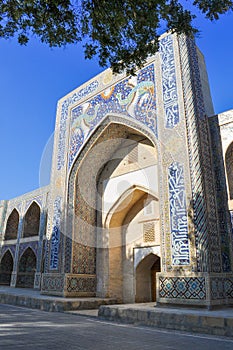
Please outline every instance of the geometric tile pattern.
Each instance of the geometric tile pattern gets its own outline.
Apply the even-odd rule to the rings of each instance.
[[[225,294],[227,298],[229,298],[233,299],[233,278],[225,278],[224,283]]]
[[[194,96],[196,100],[197,111],[196,115],[198,123],[199,139],[201,150],[200,148],[201,158],[201,164],[205,189],[205,195],[206,207],[208,218],[208,245],[209,265],[206,270],[214,272],[220,272],[223,270],[221,253],[221,239],[228,239],[227,238],[227,232],[225,232],[225,238],[222,236],[220,239],[219,234],[217,205],[216,198],[215,185],[213,181],[214,177],[214,173],[212,165],[211,148],[211,144],[208,123],[208,119],[205,113],[204,101],[203,97],[201,81],[196,47],[193,41],[188,40],[191,58],[191,62],[193,73]],[[231,261],[225,250],[224,261],[225,259],[225,267]]]
[[[19,258],[20,258],[22,254],[27,250],[25,249],[31,248],[31,249],[34,253],[36,256],[37,258],[38,248],[38,241],[32,241],[34,242],[21,243],[19,246]]]
[[[67,279],[66,284],[66,288],[67,292],[71,293],[74,292],[91,293],[95,293],[96,291],[96,276],[84,276],[80,275],[82,276],[68,276]]]
[[[174,59],[173,42],[172,35],[169,35],[161,39],[159,48],[162,64],[161,62],[162,72],[163,99],[164,104],[165,116],[165,127],[171,129],[175,127],[179,122],[179,116],[178,97],[176,79],[175,63]]]
[[[63,102],[61,109],[60,123],[59,128],[58,152],[57,157],[57,170],[59,170],[64,166],[65,156],[65,147],[66,131],[66,127],[68,115],[68,108],[74,104],[75,104],[81,99],[91,93],[97,89],[99,83],[95,80],[85,87],[74,94]]]
[[[206,292],[205,277],[159,277],[159,293],[161,298],[168,298],[191,299],[202,299],[200,300],[206,299]]]
[[[221,244],[222,266],[223,272],[229,272],[231,269],[230,247],[231,245],[232,227],[231,220],[228,209],[228,199],[226,183],[225,178],[225,173],[223,157],[221,137],[220,135],[218,119],[217,117],[213,117],[208,119],[209,128],[211,136],[211,146],[213,157],[213,166],[215,174],[215,188],[216,192],[218,213],[219,220],[219,230],[221,238]]]
[[[58,268],[59,254],[60,233],[61,215],[61,197],[57,197],[54,202],[54,210],[53,227],[51,240],[50,251],[50,270],[54,270]]]
[[[64,292],[64,275],[51,273],[52,274],[46,274],[44,279],[44,275],[42,278],[42,286],[41,290],[44,291],[45,291]]]
[[[201,85],[200,76],[196,47],[194,41],[182,35],[178,38],[181,61],[182,80],[186,117],[189,156],[190,162],[190,168],[192,187],[194,218],[197,254],[198,271],[204,271],[221,272],[221,263],[217,221],[217,212],[214,189],[210,150],[210,142],[208,134],[208,127],[206,119]]]
[[[172,249],[172,265],[186,265],[190,264],[189,242],[188,237],[188,222],[187,218],[186,197],[184,179],[184,173],[183,166],[177,162],[173,162],[169,167],[168,172],[169,192],[170,214],[171,235]]]
[[[222,299],[227,299],[225,298],[233,299],[233,278],[231,277],[212,277],[210,280],[210,289],[211,299],[215,300]]]
[[[33,202],[33,201],[37,202],[40,206],[41,208],[42,206],[43,196],[39,196],[34,198],[26,202],[24,210],[25,210],[26,212],[29,207]]]
[[[11,253],[14,259],[15,255],[16,247],[16,245],[3,245],[1,249],[1,257],[3,257],[3,256],[8,249]]]
[[[152,64],[138,71],[135,76],[127,78],[117,84],[110,87],[101,93],[97,95],[83,104],[73,109],[72,113],[71,138],[69,149],[69,167],[71,167],[72,163],[80,148],[91,132],[103,118],[109,114],[120,114],[137,120],[150,128],[156,136],[157,135],[155,87],[155,78],[154,65]]]

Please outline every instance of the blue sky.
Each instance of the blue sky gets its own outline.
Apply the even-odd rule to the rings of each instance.
[[[36,39],[32,39],[27,46],[19,46],[15,40],[8,41],[1,39],[0,44],[0,164],[0,199],[9,199],[30,191],[48,183],[48,171],[49,157],[45,150],[51,148],[52,141],[51,136],[54,129],[57,101],[62,97],[103,70],[98,65],[97,60],[85,61],[81,46],[70,46],[66,48],[52,49],[42,44]],[[215,111],[217,113],[233,108],[233,14],[227,14],[214,24],[200,17],[194,22],[201,32],[196,41],[199,47],[205,56]]]

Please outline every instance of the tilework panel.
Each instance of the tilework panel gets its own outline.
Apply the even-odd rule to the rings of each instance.
[[[98,81],[95,80],[85,87],[72,95],[72,96],[67,99],[62,103],[60,120],[59,131],[58,147],[57,164],[57,170],[59,170],[64,166],[65,158],[65,143],[67,128],[68,108],[83,98],[96,90],[99,84]]]
[[[44,259],[43,257],[44,261],[44,272],[48,273],[49,269],[49,257],[50,245],[50,241],[46,239],[44,242]]]
[[[219,300],[227,298],[232,299],[233,297],[233,278],[231,277],[213,277],[211,278],[210,279],[210,287],[211,299],[214,300]]]
[[[223,159],[222,146],[218,121],[218,117],[213,117],[208,119],[209,128],[211,136],[211,147],[213,159],[213,166],[215,174],[215,188],[217,196],[217,205],[219,221],[219,230],[221,238],[221,247],[222,263],[222,267],[224,272],[229,272],[231,269],[231,264],[230,251],[232,230],[232,226],[230,221],[230,217],[228,209],[228,200],[226,183],[225,178],[225,172]]]
[[[41,208],[42,206],[43,196],[41,195],[42,196],[38,196],[34,198],[27,201],[24,209],[26,212],[27,210],[31,204],[35,201]]]
[[[173,162],[170,166],[168,170],[169,195],[170,215],[171,236],[172,248],[172,265],[188,265],[190,262],[190,257],[188,235],[188,222],[187,218],[186,197],[185,187],[184,180],[184,173],[183,166],[177,162]]]
[[[37,258],[38,250],[38,241],[32,241],[34,242],[21,243],[19,246],[19,258],[21,257],[24,252],[27,248],[31,248],[35,254]]]
[[[218,216],[214,179],[214,173],[212,164],[211,147],[208,120],[205,109],[199,68],[196,47],[194,41],[187,39],[191,58],[191,64],[193,76],[193,94],[196,100],[196,115],[198,118],[198,127],[200,147],[202,173],[205,189],[204,195],[206,203],[206,207],[208,218],[208,229],[207,233],[208,237],[208,248],[209,259],[208,266],[205,266],[205,270],[213,272],[222,272],[221,240],[219,235]],[[227,259],[226,255],[223,259]]]
[[[54,202],[54,210],[53,227],[51,240],[50,253],[50,270],[54,270],[58,269],[59,257],[59,252],[60,234],[61,214],[61,197],[57,197]]]
[[[162,64],[161,63],[162,71],[163,100],[165,113],[165,127],[171,129],[175,127],[179,122],[180,117],[179,116],[178,98],[176,78],[175,62],[174,58],[173,43],[172,35],[168,35],[160,41],[160,48],[159,48]]]
[[[72,114],[71,136],[69,150],[69,168],[72,164],[74,159],[80,148],[91,132],[99,123],[103,118],[109,114],[122,114],[128,117],[133,118],[149,127],[156,136],[157,134],[156,112],[155,95],[155,80],[154,65],[152,64],[138,72],[136,76],[127,78],[104,91],[90,100],[79,106],[73,109]]]
[[[82,276],[69,276],[68,275],[66,284],[67,288],[67,292],[71,293],[75,292],[86,293],[95,293],[96,291],[96,276],[84,276],[80,275]]]
[[[213,178],[213,172],[211,164],[210,143],[208,136],[208,127],[205,112],[200,77],[196,48],[195,43],[191,40],[182,35],[178,38],[181,61],[182,80],[186,119],[191,180],[192,184],[193,204],[194,215],[193,219],[195,227],[195,238],[197,253],[197,265],[198,271],[204,271],[221,272],[221,263],[217,221],[217,217]]]
[[[75,273],[80,274],[82,273],[87,274],[91,274],[95,273],[96,268],[95,263],[96,250],[95,247],[93,247],[85,246],[76,242],[73,242],[73,253],[74,251],[73,258],[73,266],[72,273],[77,274]]]
[[[232,236],[233,234],[233,211],[230,211],[231,224],[232,228]]]
[[[233,299],[233,278],[228,277],[230,278],[225,278],[224,283],[225,294],[227,298],[229,298]]]
[[[51,292],[52,291],[59,293],[60,292],[61,294],[64,290],[64,275],[58,274],[54,274],[43,274],[42,277],[42,285],[41,289],[43,292],[47,291]]]
[[[3,235],[4,226],[7,210],[7,203],[8,202],[4,201],[2,214],[2,219],[0,215],[0,238],[2,234]]]
[[[11,251],[13,258],[15,257],[16,245],[3,245],[1,251],[1,259],[5,253],[8,249]]]
[[[168,298],[175,299],[173,298],[182,299],[197,299],[202,300],[206,299],[206,285],[204,277],[159,277],[159,296],[162,298]]]

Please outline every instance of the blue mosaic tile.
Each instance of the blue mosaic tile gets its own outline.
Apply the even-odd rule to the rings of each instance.
[[[59,258],[59,252],[60,234],[61,214],[61,197],[57,197],[54,202],[54,209],[53,228],[51,240],[50,260],[50,270],[54,270],[58,268]]]
[[[173,162],[170,166],[168,170],[169,194],[170,216],[171,237],[172,247],[172,265],[186,265],[190,264],[190,257],[188,235],[188,224],[186,204],[186,198],[184,181],[183,166],[177,162]]]
[[[174,57],[173,44],[173,40],[171,35],[164,37],[160,42],[160,49],[159,49],[161,57],[162,63],[161,65],[162,69],[162,76],[163,98],[165,114],[165,127],[171,129],[175,127],[179,122],[179,117],[178,98],[176,77],[175,62]]]
[[[59,170],[64,166],[65,158],[65,141],[67,128],[68,108],[79,101],[79,100],[83,98],[91,93],[96,90],[99,84],[96,80],[92,82],[87,86],[75,93],[73,95],[63,102],[61,110],[61,113],[59,129],[58,149],[57,162],[57,170]]]
[[[152,64],[138,72],[137,76],[129,77],[118,83],[114,86],[108,88],[100,94],[89,100],[83,104],[73,109],[72,116],[71,139],[69,149],[69,167],[72,165],[73,161],[82,145],[93,130],[103,118],[109,114],[122,114],[125,116],[135,119],[143,124],[148,126],[157,137],[156,103],[155,88],[155,78],[154,65]]]

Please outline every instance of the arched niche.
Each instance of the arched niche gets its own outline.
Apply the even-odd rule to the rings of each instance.
[[[5,233],[5,240],[17,239],[18,228],[19,222],[19,214],[17,210],[15,209],[14,209],[9,216],[7,221]]]
[[[39,234],[40,218],[40,209],[39,205],[35,202],[33,202],[28,209],[25,215],[24,220],[23,233],[23,237],[28,237],[35,236]]]
[[[33,250],[29,247],[28,247],[21,256],[19,261],[17,277],[17,287],[32,288],[33,288],[34,284],[34,277],[36,269],[36,256]]]
[[[13,257],[9,249],[4,253],[4,254],[1,260],[0,265],[0,284],[3,285],[7,285],[9,286],[11,282],[11,276],[13,269]]]

